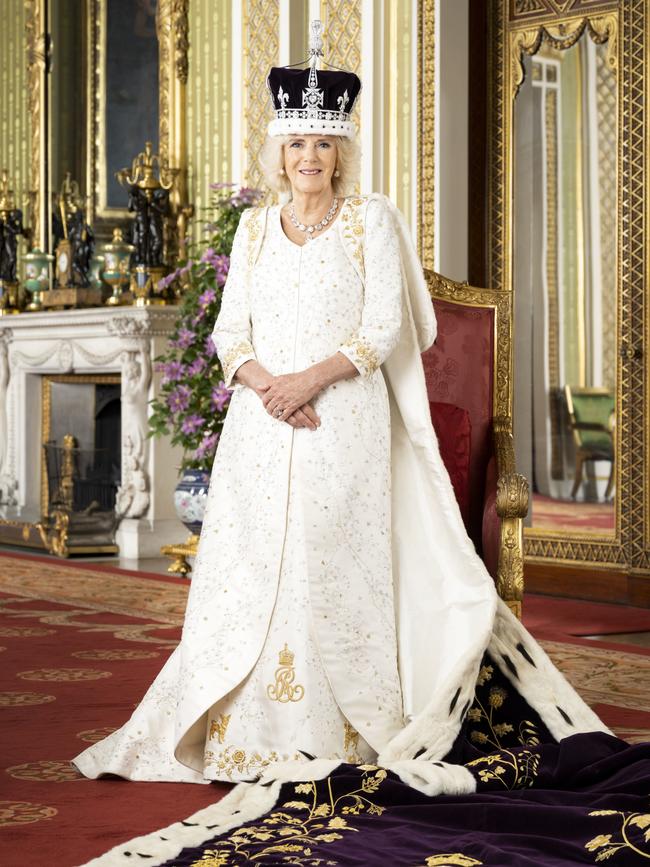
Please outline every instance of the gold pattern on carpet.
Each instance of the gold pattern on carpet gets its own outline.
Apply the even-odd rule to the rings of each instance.
[[[85,742],[92,743],[96,743],[104,739],[117,730],[117,727],[105,726],[100,728],[90,729],[77,733],[76,737]]]
[[[82,659],[93,660],[106,660],[110,661],[127,660],[139,660],[155,658],[159,656],[158,651],[136,650],[127,649],[121,650],[98,649],[96,650],[85,650],[73,652],[71,656]]]
[[[6,769],[6,773],[16,779],[25,780],[55,782],[65,782],[83,780],[83,775],[68,761],[38,761],[13,766]]]
[[[553,661],[564,674],[585,701],[591,705],[602,703],[650,713],[650,691],[646,688],[650,678],[650,657],[641,654],[551,641],[540,641],[542,645]]]
[[[75,668],[69,668],[53,669],[46,668],[19,672],[15,676],[24,680],[50,682],[72,682],[96,680],[112,677],[112,672],[95,669]]]
[[[0,800],[0,827],[14,825],[19,825],[33,823],[45,819],[49,819],[58,814],[58,809],[53,807],[25,802],[6,800]]]
[[[82,605],[87,608],[132,616],[148,618],[175,625],[182,625],[189,586],[167,581],[76,567],[45,561],[28,560],[2,556],[0,560],[0,591],[21,596],[71,605]]]
[[[42,637],[55,634],[57,630],[35,627],[4,627],[0,629],[0,637],[4,638],[15,637]]]
[[[14,605],[24,603],[24,599],[14,600],[0,599],[0,613],[12,618],[35,619],[42,623],[59,627],[71,627],[83,632],[108,633],[118,640],[156,644],[161,649],[171,648],[176,646],[179,641],[175,638],[163,638],[153,633],[170,628],[170,624],[152,623],[137,623],[119,624],[102,622],[98,623],[83,618],[94,617],[94,612],[83,608],[62,610],[46,609],[29,609],[22,607],[10,607]]]
[[[38,693],[15,691],[5,691],[0,693],[0,707],[28,706],[44,704],[56,701],[56,696]]]

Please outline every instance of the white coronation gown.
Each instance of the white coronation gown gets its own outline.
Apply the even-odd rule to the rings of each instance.
[[[87,777],[111,772],[135,780],[205,781],[254,779],[270,762],[311,756],[356,761],[409,758],[440,758],[450,749],[471,700],[482,655],[489,643],[496,659],[523,641],[545,688],[534,682],[523,692],[557,736],[602,727],[503,605],[495,618],[496,596],[492,581],[468,540],[432,430],[419,352],[432,342],[435,332],[430,300],[401,218],[383,197],[346,199],[335,222],[315,240],[298,247],[283,234],[278,207],[246,211],[238,230],[214,337],[228,386],[240,364],[254,357],[274,375],[301,370],[341,350],[356,366],[360,375],[323,390],[312,403],[322,422],[317,431],[297,430],[271,417],[254,391],[236,384],[216,455],[181,641],[126,725],[73,760]],[[554,708],[571,706],[573,730]]]

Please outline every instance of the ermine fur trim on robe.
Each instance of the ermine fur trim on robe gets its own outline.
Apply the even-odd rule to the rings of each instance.
[[[184,848],[196,847],[215,837],[254,820],[271,811],[277,804],[283,783],[316,781],[327,777],[342,763],[337,760],[280,761],[267,768],[257,783],[240,783],[220,801],[197,812],[184,820],[120,844],[101,856],[85,863],[82,867],[123,867],[134,864],[134,859],[151,867],[157,867],[178,856]],[[403,761],[387,766],[386,770],[395,773],[401,781],[428,796],[446,795],[453,796],[476,792],[476,779],[466,767],[444,763],[434,765],[421,761]]]
[[[80,867],[122,867],[136,863],[146,864],[150,867],[157,867],[175,857],[185,848],[198,846],[218,834],[223,834],[247,822],[255,820],[273,808],[278,798],[281,786],[279,782],[265,787],[257,783],[240,783],[220,801],[197,812],[188,818],[146,835],[134,838],[113,848],[103,855],[86,863]]]
[[[513,614],[505,603],[499,600],[493,633],[488,650],[492,659],[529,705],[537,712],[552,735],[558,740],[575,734],[599,731],[612,734],[583,700],[553,663],[543,649]]]

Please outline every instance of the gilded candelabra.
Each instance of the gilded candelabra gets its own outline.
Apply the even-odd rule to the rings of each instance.
[[[130,171],[127,167],[115,173],[119,183],[129,191],[128,210],[134,214],[131,241],[134,248],[132,273],[130,287],[137,306],[167,303],[169,299],[165,291],[159,289],[159,282],[166,272],[165,259],[166,223],[169,212],[170,193],[179,170],[170,168],[162,163],[158,154],[154,154],[152,143],[147,140],[144,151],[135,156]]]

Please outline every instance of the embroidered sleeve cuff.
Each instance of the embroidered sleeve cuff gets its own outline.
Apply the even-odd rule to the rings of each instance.
[[[223,359],[220,359],[222,365],[224,376],[224,383],[227,388],[231,387],[232,381],[235,374],[239,367],[245,362],[249,360],[255,360],[256,356],[250,341],[242,341],[227,351]]]
[[[339,351],[343,354],[355,365],[361,376],[368,376],[378,369],[380,365],[379,358],[375,349],[369,342],[362,338],[355,338],[339,348]]]

